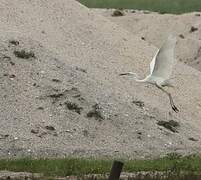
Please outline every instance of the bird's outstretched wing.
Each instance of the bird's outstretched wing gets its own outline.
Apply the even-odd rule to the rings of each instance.
[[[159,51],[159,49],[158,49],[150,64],[150,74],[152,74],[154,69],[156,58],[157,55]]]
[[[150,64],[150,67],[151,75],[163,78],[164,80],[169,79],[172,73],[173,66],[174,64],[174,50],[176,42],[176,37],[174,37],[171,35],[170,35],[167,40],[158,51],[154,57]]]

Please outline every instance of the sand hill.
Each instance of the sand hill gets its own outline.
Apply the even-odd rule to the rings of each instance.
[[[125,10],[125,16],[119,17],[112,17],[111,14],[115,11],[112,9],[94,9],[92,10],[108,18],[112,21],[120,25],[124,28],[133,33],[137,36],[141,36],[145,41],[154,45],[159,48],[166,39],[170,33],[174,34],[178,36],[178,40],[176,48],[176,56],[178,60],[195,68],[201,71],[201,14],[197,12],[193,13],[189,13],[180,15],[164,14],[153,13],[153,12]]]
[[[41,156],[55,156],[62,157],[67,155],[80,156],[95,156],[99,157],[112,156],[121,156],[131,158],[139,158],[162,155],[172,152],[186,154],[200,152],[201,98],[201,76],[200,72],[179,62],[174,71],[176,89],[169,89],[172,93],[180,112],[177,114],[171,111],[167,96],[151,85],[138,84],[131,79],[119,77],[119,73],[133,70],[143,77],[149,70],[149,63],[157,48],[141,39],[141,36],[135,35],[115,23],[72,0],[45,1],[41,0],[16,0],[2,0],[0,7],[0,24],[1,28],[0,55],[0,141],[0,157]],[[168,125],[162,121],[170,121],[175,123]]]

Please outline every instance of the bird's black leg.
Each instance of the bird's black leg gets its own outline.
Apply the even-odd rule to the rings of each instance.
[[[168,93],[169,99],[170,99],[170,103],[172,108],[175,112],[179,112],[179,110],[175,105],[173,101],[173,99],[170,93]]]
[[[175,105],[172,97],[171,94],[164,89],[162,89],[164,88],[156,83],[156,87],[157,87],[168,95],[170,102],[170,104],[172,108],[176,113],[180,111],[179,110]]]

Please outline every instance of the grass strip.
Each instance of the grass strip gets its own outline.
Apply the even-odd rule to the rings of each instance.
[[[161,13],[169,13],[178,14],[196,11],[201,11],[201,1],[199,0],[79,0],[79,2],[80,2],[86,6],[92,8],[116,8],[133,9],[144,10],[155,11]]]
[[[0,170],[6,170],[19,172],[23,172],[42,173],[47,176],[61,176],[76,175],[80,176],[88,174],[104,174],[109,173],[112,165],[113,160],[109,159],[90,159],[76,158],[54,159],[35,159],[26,158],[22,159],[13,159],[15,160],[7,159],[0,159]],[[172,154],[162,158],[158,159],[142,160],[124,160],[125,165],[123,171],[126,172],[152,171],[162,171],[181,172],[179,171],[196,172],[197,174],[201,174],[201,156],[189,156],[181,157],[177,155]]]

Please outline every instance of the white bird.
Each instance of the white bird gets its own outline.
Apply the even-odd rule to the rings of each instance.
[[[172,109],[176,112],[178,112],[179,111],[177,107],[175,105],[173,101],[173,99],[170,93],[164,89],[164,85],[165,86],[173,87],[169,80],[172,73],[173,67],[175,60],[174,55],[174,51],[176,43],[176,37],[170,35],[167,40],[157,52],[155,56],[153,58],[150,64],[150,73],[146,78],[141,80],[139,79],[137,79],[137,77],[136,73],[131,72],[119,74],[122,75],[131,75],[135,77],[134,79],[138,82],[141,82],[153,84],[158,88],[167,94],[169,98]]]

